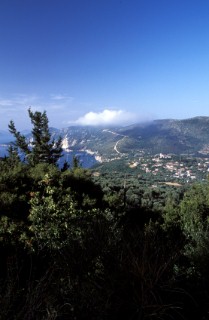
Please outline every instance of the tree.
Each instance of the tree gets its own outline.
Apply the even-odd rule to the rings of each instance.
[[[194,184],[184,195],[183,199],[180,204],[180,218],[179,220],[181,229],[185,237],[186,241],[183,254],[188,260],[190,264],[188,268],[188,274],[196,272],[200,275],[206,280],[209,281],[208,273],[209,263],[209,250],[208,252],[209,244],[209,199],[208,194],[209,188],[208,184]]]
[[[45,111],[42,113],[37,111],[33,113],[29,107],[28,111],[31,122],[33,126],[32,133],[32,137],[31,148],[26,138],[26,137],[17,130],[13,121],[10,121],[9,126],[9,131],[13,134],[16,139],[15,146],[25,154],[27,161],[30,165],[35,165],[39,163],[45,163],[56,164],[59,159],[62,155],[62,150],[61,143],[62,145],[61,136],[56,142],[51,136],[48,125],[48,119]]]

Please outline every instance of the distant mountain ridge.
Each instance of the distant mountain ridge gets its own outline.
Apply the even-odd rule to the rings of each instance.
[[[195,117],[190,119],[178,120],[169,119],[159,120],[155,120],[147,124],[138,124],[127,127],[122,129],[121,132],[127,135],[132,138],[137,140],[141,148],[152,153],[164,152],[169,153],[198,153],[203,154],[208,153],[209,143],[209,117]]]
[[[157,120],[147,123],[141,123],[123,127],[113,127],[105,128],[89,126],[87,127],[71,127],[63,129],[56,133],[61,136],[70,150],[88,150],[104,158],[109,158],[118,156],[121,154],[129,154],[130,152],[143,151],[155,154],[156,153],[171,153],[180,154],[184,153],[193,154],[209,154],[209,117],[196,117],[182,120],[169,119]]]
[[[128,156],[140,151],[147,152],[152,154],[161,153],[188,154],[203,155],[209,155],[209,117],[201,117],[179,120],[171,119],[155,120],[151,122],[135,124],[124,127],[108,127],[82,126],[73,126],[61,129],[50,128],[51,133],[54,138],[62,137],[63,147],[65,155],[80,154],[81,160],[84,158],[89,167],[97,161],[102,162],[108,161],[119,158],[125,155]],[[4,134],[0,131],[0,143],[3,143]],[[8,133],[6,137],[6,142],[8,142]],[[90,162],[86,159],[89,155]],[[30,133],[26,136],[30,139]]]

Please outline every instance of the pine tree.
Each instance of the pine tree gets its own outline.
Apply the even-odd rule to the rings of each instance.
[[[25,154],[27,162],[31,165],[35,165],[39,163],[44,163],[57,164],[57,162],[62,155],[62,143],[61,136],[56,142],[51,136],[48,125],[48,118],[45,111],[42,113],[37,111],[33,113],[29,107],[28,112],[31,122],[33,126],[32,131],[32,135],[31,148],[25,136],[18,132],[13,121],[10,121],[9,126],[9,130],[13,135],[16,139],[15,143],[14,143],[17,148]]]

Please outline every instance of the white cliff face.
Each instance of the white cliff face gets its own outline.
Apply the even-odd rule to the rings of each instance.
[[[101,164],[103,161],[103,160],[101,156],[99,154],[98,156],[98,151],[93,151],[89,149],[84,149],[81,151],[85,151],[86,153],[94,156],[96,161],[100,162]]]
[[[97,155],[95,157],[96,161],[100,162],[101,164],[103,161],[103,160],[101,156]]]
[[[71,144],[71,146],[75,146],[77,142],[77,141],[78,140],[74,139]]]
[[[69,142],[69,140],[67,136],[65,136],[62,141],[62,146],[63,150],[65,150],[67,152],[73,151],[69,148],[75,146],[77,144],[77,140],[75,138],[73,141]]]
[[[67,151],[69,149],[69,145],[67,137],[65,137],[62,141],[62,148]]]

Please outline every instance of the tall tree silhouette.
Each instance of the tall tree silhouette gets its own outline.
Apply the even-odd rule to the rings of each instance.
[[[35,165],[39,163],[44,163],[57,164],[57,162],[62,155],[62,145],[61,136],[58,140],[52,139],[48,124],[48,118],[46,114],[46,111],[42,112],[37,112],[39,111],[32,112],[29,107],[28,112],[31,122],[33,126],[32,131],[32,139],[29,143],[24,135],[23,135],[17,130],[13,121],[10,121],[9,125],[8,125],[10,133],[17,139],[14,143],[17,148],[21,150],[25,154],[27,162],[31,165]]]

